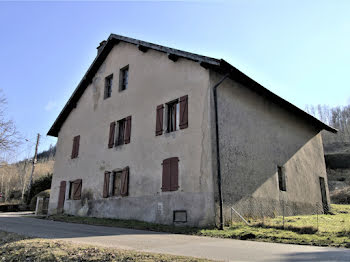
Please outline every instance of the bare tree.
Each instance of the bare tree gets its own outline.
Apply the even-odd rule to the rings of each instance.
[[[322,132],[323,141],[325,145],[334,144],[338,143],[343,144],[350,143],[350,105],[341,107],[339,106],[335,107],[331,107],[324,105],[317,105],[316,107],[312,105],[308,105],[304,108],[307,112],[316,117],[325,123],[339,130],[338,134],[332,134],[328,132]]]
[[[19,143],[19,133],[18,133],[14,123],[12,120],[7,119],[5,112],[6,110],[7,101],[1,90],[0,91],[0,152],[4,154],[10,151],[14,151],[16,147]]]

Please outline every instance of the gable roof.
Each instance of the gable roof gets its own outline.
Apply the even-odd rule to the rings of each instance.
[[[58,137],[58,134],[63,124],[72,110],[75,108],[78,101],[87,87],[91,83],[94,76],[99,68],[102,64],[113,47],[119,43],[124,42],[137,45],[139,49],[144,52],[148,49],[152,49],[161,52],[166,53],[171,60],[175,61],[179,58],[185,58],[197,62],[202,66],[207,69],[209,68],[221,74],[228,74],[231,79],[241,83],[255,92],[271,100],[320,128],[335,133],[337,132],[337,130],[329,126],[297,107],[268,90],[246,75],[241,72],[223,59],[217,59],[192,53],[155,44],[115,34],[111,34],[103,45],[99,50],[98,54],[90,66],[75,90],[46,135]]]

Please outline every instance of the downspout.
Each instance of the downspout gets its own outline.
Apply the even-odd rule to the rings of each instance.
[[[220,218],[220,225],[219,230],[223,230],[224,219],[223,216],[223,204],[222,189],[221,172],[220,157],[220,153],[219,148],[220,150],[219,139],[219,133],[218,116],[218,112],[217,93],[217,89],[222,82],[231,74],[227,73],[220,81],[213,86],[214,103],[215,119],[215,123],[216,143],[216,149],[217,155],[216,153],[217,167],[218,187],[220,212],[219,210]]]

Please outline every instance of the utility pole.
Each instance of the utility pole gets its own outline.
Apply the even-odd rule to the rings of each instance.
[[[32,169],[29,181],[28,189],[28,193],[27,197],[29,198],[31,190],[32,184],[32,180],[35,167],[35,165],[37,161],[37,153],[39,142],[40,136],[39,132],[37,135],[37,139],[36,144],[35,151],[32,163]],[[27,201],[30,201],[30,199],[27,199]]]
[[[27,161],[28,163],[27,158],[24,162],[23,173],[23,177],[22,184],[23,182],[22,187],[22,197],[21,195],[22,202],[24,201],[25,187],[26,189],[25,182],[26,171]]]

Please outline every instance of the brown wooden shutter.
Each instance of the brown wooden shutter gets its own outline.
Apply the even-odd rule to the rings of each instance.
[[[163,105],[159,105],[157,106],[156,121],[156,136],[161,135],[162,135],[163,131],[163,117],[164,109],[164,105],[162,104]]]
[[[170,191],[171,179],[170,159],[166,159],[162,161],[164,162],[163,163],[162,182],[162,190],[163,192],[168,191]]]
[[[73,195],[73,199],[76,200],[80,200],[81,198],[82,181],[82,179],[78,179],[73,182],[74,185],[73,190],[74,190]]]
[[[71,157],[72,159],[78,157],[79,151],[80,135],[76,136],[73,139],[73,144]]]
[[[121,196],[127,196],[128,194],[129,177],[129,167],[127,167],[123,169],[121,179]]]
[[[110,124],[109,137],[108,144],[108,148],[113,148],[114,144],[115,128],[116,124],[115,122],[111,122]]]
[[[184,129],[188,127],[188,95],[187,95],[180,98],[180,121],[179,125],[180,129]]]
[[[178,157],[172,157],[174,158],[170,158],[170,191],[175,191],[179,188],[178,183],[178,164],[179,160]]]
[[[76,152],[75,157],[78,157],[79,153],[80,139],[80,135],[76,136]]]
[[[73,140],[73,144],[72,148],[71,159],[75,158],[76,152],[76,137],[74,137]]]
[[[124,139],[124,143],[126,144],[130,143],[131,129],[131,116],[128,116],[125,120],[125,126]]]
[[[66,187],[66,181],[61,181],[60,184],[59,192],[58,203],[58,207],[57,205],[58,212],[61,212],[64,206],[65,197]]]
[[[104,178],[103,193],[103,198],[107,198],[109,195],[109,190],[110,176],[110,172],[106,171],[104,174]]]

